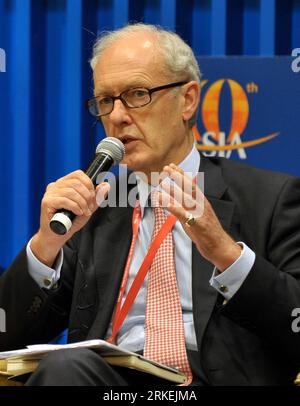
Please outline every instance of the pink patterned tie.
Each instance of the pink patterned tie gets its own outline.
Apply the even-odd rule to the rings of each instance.
[[[187,376],[186,386],[192,382],[193,377],[187,356],[181,306],[176,277],[174,261],[174,244],[171,230],[157,252],[149,271],[149,277],[147,290],[144,356],[168,366],[176,368]],[[151,200],[155,218],[154,233],[153,231],[152,242],[166,220],[166,216],[163,209],[159,204],[157,191],[151,192]]]

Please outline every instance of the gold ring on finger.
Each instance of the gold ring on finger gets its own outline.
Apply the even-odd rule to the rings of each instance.
[[[186,219],[184,223],[186,225],[189,227],[191,227],[195,222],[195,217],[191,214],[189,214],[189,215]]]

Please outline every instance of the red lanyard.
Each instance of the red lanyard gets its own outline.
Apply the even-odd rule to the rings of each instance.
[[[141,220],[141,211],[139,203],[138,201],[134,209],[132,220],[132,228],[133,236],[127,260],[121,285],[116,306],[112,327],[112,333],[107,341],[114,342],[119,331],[126,317],[132,306],[144,280],[150,268],[155,255],[164,240],[173,227],[177,219],[174,215],[169,215],[153,241],[133,282],[127,295],[122,307],[121,306],[125,291],[129,275],[129,272],[137,239],[139,227]]]

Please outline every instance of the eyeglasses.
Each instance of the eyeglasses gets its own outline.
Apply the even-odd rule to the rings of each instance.
[[[168,84],[150,89],[139,87],[127,90],[123,92],[118,96],[99,96],[91,99],[86,102],[86,106],[90,113],[95,117],[99,117],[110,114],[114,108],[114,104],[115,100],[121,100],[124,105],[129,108],[139,108],[148,105],[152,100],[152,93],[162,90],[174,87],[181,86],[187,83],[186,81],[177,82]]]

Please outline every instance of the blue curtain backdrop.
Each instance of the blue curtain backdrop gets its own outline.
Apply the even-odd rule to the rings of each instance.
[[[176,31],[191,45],[198,56],[248,55],[253,56],[291,55],[291,50],[300,46],[300,0],[0,0],[0,190],[1,194],[0,209],[0,267],[6,268],[38,226],[40,201],[47,184],[73,170],[86,167],[92,155],[98,140],[102,133],[85,111],[83,101],[92,95],[91,72],[88,63],[93,43],[98,32],[123,26],[129,21],[139,21],[158,24]]]

